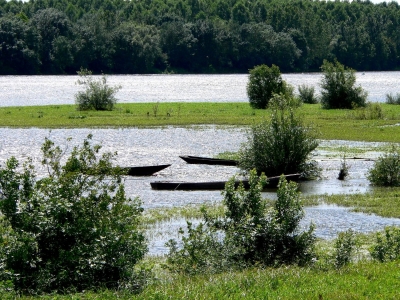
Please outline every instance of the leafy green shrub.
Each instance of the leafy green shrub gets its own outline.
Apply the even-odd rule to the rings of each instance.
[[[355,70],[346,67],[336,60],[333,64],[325,60],[321,68],[324,74],[321,85],[321,103],[323,108],[330,109],[346,109],[344,108],[350,109],[356,107],[366,107],[367,92],[363,90],[360,86],[356,87],[354,86],[356,81]]]
[[[370,169],[367,176],[371,183],[378,186],[396,186],[396,187],[400,186],[400,149],[393,145],[390,151],[389,151],[382,156],[378,158],[374,165],[372,169]]]
[[[268,176],[275,176],[283,174],[300,173],[307,171],[312,173],[312,169],[316,171],[317,165],[307,163],[307,161],[311,152],[318,146],[318,142],[315,131],[310,127],[304,125],[301,117],[296,114],[291,104],[285,104],[286,98],[280,95],[276,95],[273,100],[271,120],[254,125],[251,129],[248,135],[248,141],[243,143],[239,151],[239,168],[249,171],[255,168],[258,173],[264,172]]]
[[[247,84],[247,92],[249,99],[250,104],[252,108],[261,109],[265,109],[268,105],[270,100],[274,94],[279,94],[281,93],[289,96],[293,96],[293,88],[289,85],[282,79],[279,67],[275,65],[269,67],[266,65],[259,65],[250,70],[249,80]]]
[[[107,84],[107,77],[103,74],[101,79],[95,80],[92,76],[92,72],[85,69],[81,69],[78,73],[82,79],[77,80],[77,84],[85,86],[85,91],[79,92],[75,95],[75,101],[78,107],[78,110],[112,110],[117,100],[115,97],[115,95],[122,86],[116,86],[112,87]]]
[[[339,233],[339,234],[335,242],[334,249],[335,247],[335,267],[340,268],[350,263],[352,258],[352,255],[355,249],[356,242],[355,241],[354,232],[351,230],[347,230],[349,231]]]
[[[125,288],[136,289],[141,287],[141,277],[134,273],[134,266],[144,255],[147,250],[143,233],[138,228],[139,218],[142,212],[139,199],[132,200],[126,197],[120,175],[112,173],[106,176],[104,170],[110,169],[115,155],[110,153],[99,154],[100,146],[90,144],[90,134],[81,147],[75,147],[64,164],[61,164],[63,151],[47,138],[42,146],[43,156],[43,164],[48,171],[48,176],[38,179],[30,162],[24,164],[21,172],[18,161],[14,158],[8,160],[5,167],[0,169],[0,210],[3,216],[0,225],[0,232],[7,232],[0,236],[0,269],[8,270],[3,279],[12,280],[15,290],[30,293],[77,291],[100,288]],[[87,170],[91,170],[91,175],[87,175]]]
[[[187,236],[183,238],[183,249],[178,249],[176,241],[169,241],[170,250],[168,257],[168,263],[171,270],[179,272],[192,273],[218,272],[223,270],[239,268],[255,265],[278,266],[284,264],[308,264],[314,256],[314,249],[315,237],[312,224],[307,231],[300,231],[299,224],[304,215],[299,193],[297,191],[297,184],[293,182],[288,183],[282,176],[280,181],[277,194],[278,198],[272,207],[268,207],[267,203],[261,196],[262,189],[267,179],[264,175],[258,177],[254,169],[249,178],[250,188],[247,192],[241,185],[235,190],[235,178],[231,179],[226,185],[224,192],[224,204],[227,208],[223,218],[211,217],[204,209],[204,222],[195,228],[189,222]]]
[[[386,94],[386,103],[389,104],[395,104],[400,105],[400,93],[396,93],[396,95],[394,95],[390,93],[388,94]]]
[[[373,258],[382,262],[395,260],[400,258],[400,228],[394,227],[386,227],[383,235],[381,232],[377,233],[376,240],[376,244],[372,247],[371,254]]]
[[[299,98],[303,103],[312,104],[317,104],[319,101],[315,94],[315,88],[312,86],[308,86],[303,84],[303,85],[298,86]]]

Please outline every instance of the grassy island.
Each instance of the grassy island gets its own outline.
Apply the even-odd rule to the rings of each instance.
[[[0,107],[0,127],[19,127],[58,128],[139,127],[162,126],[185,126],[207,124],[244,126],[253,124],[268,118],[270,114],[269,110],[251,108],[248,103],[134,103],[118,104],[113,111],[77,111],[75,105],[11,107]],[[372,117],[367,108],[352,110],[330,110],[322,109],[320,104],[303,104],[299,111],[304,117],[305,122],[313,124],[319,130],[321,139],[336,139],[362,141],[395,142],[399,141],[398,135],[400,123],[400,105],[379,104],[381,111],[379,118]]]

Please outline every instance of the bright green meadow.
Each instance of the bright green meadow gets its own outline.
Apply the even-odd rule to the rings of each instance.
[[[248,103],[136,103],[118,104],[114,111],[77,111],[75,105],[16,107],[0,107],[0,127],[9,127],[68,128],[115,127],[181,126],[208,124],[241,126],[254,124],[269,117],[270,111],[264,110],[252,109]],[[337,139],[363,141],[399,142],[400,105],[380,104],[382,111],[380,117],[375,119],[369,115],[367,109],[349,110],[325,110],[318,104],[303,104],[298,111],[303,115],[306,123],[311,124],[320,132],[320,139]]]

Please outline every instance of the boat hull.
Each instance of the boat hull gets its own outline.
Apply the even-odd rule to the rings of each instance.
[[[161,181],[150,182],[152,189],[158,190],[224,190],[227,181],[222,181],[200,182],[183,182]],[[278,185],[281,176],[276,176],[274,177],[269,177],[268,182],[264,187],[265,189],[270,188],[276,188]],[[289,181],[298,181],[300,177],[300,174],[289,174],[284,177]],[[244,188],[247,189],[250,187],[248,180],[243,180],[241,181],[239,180],[235,182],[236,188],[241,183],[243,183]]]
[[[237,166],[237,161],[233,160],[224,159],[212,158],[205,157],[189,156],[181,156],[179,157],[187,162],[187,163],[192,164],[199,164],[218,165],[233,166]]]
[[[137,166],[133,167],[123,168],[125,170],[126,174],[126,175],[133,176],[150,176],[157,172],[158,172],[172,165],[168,164],[164,164],[166,165],[145,166]]]

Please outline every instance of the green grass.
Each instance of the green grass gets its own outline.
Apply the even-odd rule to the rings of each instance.
[[[380,263],[363,261],[338,270],[333,269],[327,270],[321,270],[314,268],[285,267],[274,269],[252,269],[215,275],[201,276],[171,276],[166,280],[157,281],[146,288],[138,295],[108,291],[80,293],[65,295],[51,295],[39,297],[42,299],[141,299],[275,299],[386,299],[400,299],[400,262]],[[21,297],[16,295],[0,293],[1,299],[35,299],[28,297]]]
[[[24,127],[53,128],[132,127],[169,126],[187,126],[203,124],[230,125],[242,126],[254,124],[268,118],[270,110],[256,110],[251,108],[248,103],[138,103],[118,104],[114,111],[77,111],[74,105],[14,107],[0,107],[0,127]],[[320,139],[337,139],[363,141],[398,142],[398,137],[400,118],[400,106],[384,104],[381,105],[385,115],[385,119],[371,120],[359,120],[354,118],[352,112],[348,110],[323,110],[319,104],[305,104],[298,110],[304,117],[306,123],[313,124],[320,133]]]

